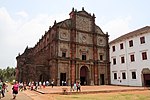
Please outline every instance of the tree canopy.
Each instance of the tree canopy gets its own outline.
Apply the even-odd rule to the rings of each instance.
[[[0,69],[0,79],[3,81],[9,81],[10,82],[15,79],[15,75],[16,73],[15,68],[11,67],[13,68],[8,67],[5,69]]]

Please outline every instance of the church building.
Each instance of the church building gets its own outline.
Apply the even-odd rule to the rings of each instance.
[[[110,84],[110,72],[109,51],[109,47],[108,40],[109,42],[109,37],[108,33],[104,33],[101,29],[100,27],[95,24],[95,16],[93,13],[92,15],[84,10],[84,8],[83,7],[81,11],[78,11],[73,8],[69,15],[70,15],[70,18],[63,21],[57,23],[55,20],[53,27],[50,26],[48,31],[46,31],[44,35],[42,37],[35,45],[35,46],[31,48],[27,47],[24,52],[16,57],[17,61],[17,67],[16,78],[19,82],[42,81],[40,82],[46,81],[50,81],[54,80],[54,84],[58,86],[62,85],[62,82],[64,82],[68,85],[72,84],[76,82],[80,82],[82,86],[83,85],[101,85]]]

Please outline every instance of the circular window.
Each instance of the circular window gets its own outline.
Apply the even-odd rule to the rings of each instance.
[[[104,41],[100,38],[98,41],[99,44],[102,44],[103,42]]]
[[[63,37],[66,37],[66,33],[63,33]]]

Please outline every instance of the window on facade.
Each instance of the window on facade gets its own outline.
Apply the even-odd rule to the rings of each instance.
[[[147,52],[142,52],[142,60],[147,60]]]
[[[143,36],[144,37],[140,37],[140,42],[141,44],[145,43],[145,37]]]
[[[129,47],[132,47],[133,45],[133,40],[130,40],[129,43]]]
[[[131,57],[130,58],[131,62],[134,62],[135,61],[134,54],[133,54],[129,56]]]
[[[122,79],[126,79],[126,73],[124,71],[122,74]]]
[[[116,65],[116,58],[113,58],[113,65]]]
[[[66,52],[62,52],[62,57],[66,57]]]
[[[103,60],[103,56],[104,55],[100,54],[100,60]]]
[[[120,49],[123,49],[123,43],[120,44]]]
[[[54,38],[54,34],[52,34],[52,40]]]
[[[86,55],[84,53],[82,56],[82,60],[86,60]]]
[[[49,38],[47,38],[47,43],[49,40]]]
[[[53,46],[51,46],[51,58],[53,55]]]
[[[117,73],[114,73],[114,79],[117,79]]]
[[[121,63],[125,63],[125,61],[124,57],[121,57]]]
[[[113,53],[115,50],[115,46],[112,46]]]
[[[132,79],[136,79],[136,72],[132,72]]]

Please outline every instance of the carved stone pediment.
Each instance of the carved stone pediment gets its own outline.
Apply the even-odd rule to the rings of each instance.
[[[99,26],[95,26],[95,29],[96,33],[100,34],[104,34],[100,27]]]
[[[79,11],[78,14],[91,17],[91,15],[85,11]]]

